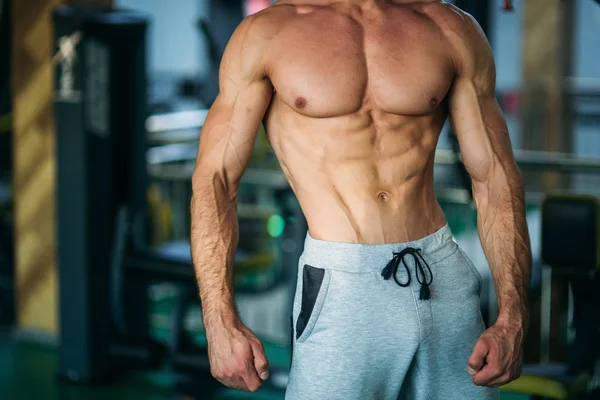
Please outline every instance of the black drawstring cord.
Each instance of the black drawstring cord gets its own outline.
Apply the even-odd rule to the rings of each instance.
[[[416,278],[421,286],[419,300],[429,300],[431,296],[430,286],[433,281],[433,275],[430,267],[421,254],[421,249],[417,249],[408,247],[398,253],[394,252],[393,257],[382,271],[381,275],[386,281],[392,276],[397,284],[402,287],[406,287],[410,285],[411,281],[411,274],[404,258],[405,255],[409,254],[414,258],[416,269]],[[397,272],[400,262],[403,264],[408,275],[408,279],[406,283],[399,282],[397,278]],[[428,279],[424,269],[423,263],[427,269],[430,278]]]

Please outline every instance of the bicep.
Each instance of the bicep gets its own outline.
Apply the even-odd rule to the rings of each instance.
[[[262,61],[263,47],[260,39],[252,38],[248,21],[245,21],[236,31],[232,37],[223,57],[220,70],[220,91],[208,114],[201,133],[196,169],[194,173],[195,178],[218,175],[229,189],[234,190],[249,162],[260,125],[272,97],[272,87],[266,75]]]
[[[457,81],[452,91],[450,102],[450,121],[459,143],[462,159],[467,170],[475,182],[481,182],[491,179],[500,166],[502,170],[515,167],[512,148],[506,123],[498,103],[493,93],[482,93],[478,91],[474,84],[468,81],[464,82]]]
[[[454,60],[456,68],[456,76],[449,95],[450,120],[459,143],[463,162],[474,183],[483,182],[487,183],[498,178],[503,174],[513,174],[516,170],[506,122],[495,96],[496,70],[492,50],[482,30],[472,17],[466,16],[449,38],[454,50]]]
[[[201,174],[203,168],[208,174],[216,172],[226,175],[227,180],[235,184],[241,177],[250,159],[260,124],[270,101],[271,95],[270,89],[265,82],[258,82],[250,85],[238,91],[232,98],[220,93],[210,109],[203,127],[199,146],[196,171]]]

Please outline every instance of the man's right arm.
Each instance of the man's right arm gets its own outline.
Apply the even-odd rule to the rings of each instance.
[[[202,131],[196,166],[192,180],[193,193],[191,204],[191,238],[192,256],[200,294],[203,320],[206,329],[213,374],[226,385],[252,391],[257,390],[261,382],[256,380],[266,371],[266,359],[260,343],[252,333],[242,325],[236,311],[233,297],[232,266],[238,240],[237,199],[239,181],[249,161],[260,124],[272,97],[272,88],[266,74],[264,56],[267,40],[261,33],[255,17],[248,17],[238,28],[230,40],[221,63],[219,83],[220,92],[209,112]],[[246,371],[252,366],[256,366],[256,371]]]

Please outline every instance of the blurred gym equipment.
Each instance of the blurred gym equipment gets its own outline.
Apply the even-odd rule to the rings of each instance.
[[[594,374],[594,368],[600,354],[600,307],[600,273],[600,200],[594,196],[555,195],[545,198],[542,208],[542,258],[544,263],[558,272],[555,276],[568,281],[570,288],[569,302],[572,315],[570,336],[574,338],[569,342],[568,357],[566,363],[550,363],[548,355],[550,348],[548,339],[550,325],[549,316],[553,314],[551,296],[551,274],[545,273],[542,296],[544,309],[543,315],[547,316],[542,323],[542,333],[541,352],[544,363],[524,366],[521,378],[503,387],[502,391],[531,395],[535,399],[587,399],[589,380]]]
[[[107,297],[110,292],[110,265],[118,212],[124,207],[131,210],[127,229],[138,232],[144,232],[146,206],[144,170],[145,154],[146,83],[145,60],[146,19],[132,12],[96,10],[64,6],[57,9],[54,16],[57,53],[55,109],[57,134],[58,242],[60,316],[60,376],[73,381],[92,381],[114,371],[114,361],[110,359],[109,343],[116,341],[116,334],[140,334],[148,330],[147,313],[147,298],[144,287],[132,285],[127,298],[125,314],[136,321],[127,333],[116,323]]]
[[[514,10],[513,1],[511,0],[503,0],[502,7],[503,10],[506,11],[512,11]],[[600,0],[592,0],[594,1],[600,4]]]
[[[209,105],[213,103],[219,91],[218,84],[218,75],[221,58],[229,39],[238,25],[244,17],[244,0],[231,0],[227,1],[215,0],[211,0],[208,5],[209,11],[207,16],[198,20],[198,28],[202,34],[208,46],[208,65],[209,69],[207,78],[201,85],[199,92],[201,99],[205,104]]]
[[[189,179],[179,185],[164,175],[153,173],[150,187],[146,170],[148,159],[152,166],[177,167],[179,147],[169,144],[148,149],[147,134],[157,131],[165,121],[159,117],[146,118],[145,43],[146,21],[142,15],[123,11],[95,11],[62,6],[55,13],[57,53],[56,86],[56,121],[57,125],[60,307],[59,375],[68,381],[85,382],[95,381],[138,368],[166,368],[205,390],[216,382],[210,377],[205,345],[197,344],[184,327],[186,311],[197,302],[195,277],[189,250],[189,220],[180,219],[190,203]],[[307,228],[288,185],[274,182],[270,185],[261,177],[257,179],[263,189],[240,190],[240,245],[235,259],[236,296],[246,296],[239,306],[241,315],[250,299],[267,298],[273,292],[280,293],[275,299],[284,309],[291,306],[296,267]],[[161,341],[151,336],[149,289],[156,295],[159,291],[155,284],[170,284],[175,293],[175,303],[169,315],[167,341]],[[244,199],[257,196],[270,197],[271,211],[244,205]],[[274,366],[267,387],[285,388],[285,373]],[[178,228],[155,235],[149,225],[166,227],[171,224]],[[184,205],[175,212],[161,197],[166,192],[173,207]],[[198,130],[193,153],[187,156],[195,159]],[[282,321],[284,333],[288,329],[286,316]],[[172,118],[165,125],[178,128]],[[241,185],[253,185],[246,176]],[[250,254],[256,247],[265,251]]]
[[[208,11],[207,15],[199,18],[197,22],[198,29],[207,47],[207,57],[204,61],[208,63],[208,73],[204,80],[198,85],[188,80],[184,81],[180,90],[183,93],[191,93],[199,97],[202,102],[208,107],[212,104],[218,93],[218,75],[221,58],[229,39],[243,18],[268,6],[272,2],[268,0],[231,0],[227,1],[217,0],[209,0],[208,5]]]

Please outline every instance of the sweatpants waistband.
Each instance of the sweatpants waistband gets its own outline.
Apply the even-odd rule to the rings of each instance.
[[[304,249],[300,262],[321,268],[340,270],[353,273],[363,273],[373,270],[379,273],[394,255],[407,248],[420,249],[423,257],[430,265],[442,260],[451,255],[457,250],[458,246],[453,238],[450,227],[446,224],[443,228],[423,238],[414,241],[390,244],[364,244],[326,241],[312,238],[309,231],[306,237]]]

